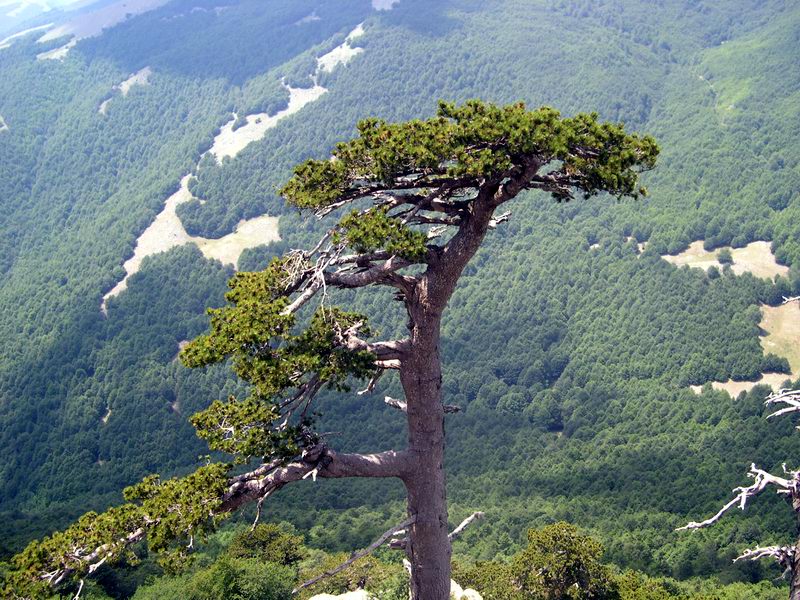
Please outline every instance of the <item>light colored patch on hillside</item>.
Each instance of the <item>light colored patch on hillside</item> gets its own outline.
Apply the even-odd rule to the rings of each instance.
[[[279,240],[278,229],[278,217],[263,216],[240,222],[234,232],[218,239],[211,239],[188,235],[176,211],[178,206],[194,199],[187,185],[192,175],[186,175],[181,181],[180,188],[166,200],[164,208],[138,239],[132,257],[123,263],[126,275],[114,288],[104,295],[101,310],[107,313],[107,300],[126,290],[129,277],[138,272],[144,258],[190,243],[196,244],[207,258],[216,259],[236,267],[241,253],[248,248]]]
[[[47,33],[39,39],[40,43],[53,40],[66,35],[72,35],[80,39],[96,36],[101,34],[103,30],[112,27],[128,18],[155,9],[165,4],[170,0],[120,0],[105,6],[77,15],[65,23]]]
[[[313,22],[319,21],[322,19],[317,14],[315,10],[313,12],[306,16],[298,20],[293,24],[297,25],[301,25]]]
[[[742,391],[750,391],[757,385],[769,385],[775,390],[779,389],[786,380],[792,378],[792,375],[773,373],[765,373],[758,379],[754,381],[737,381],[729,380],[725,382],[711,382],[712,388],[719,391],[726,391],[732,398],[736,398]],[[691,388],[695,393],[700,394],[703,386],[697,385],[691,386]]]
[[[734,398],[743,391],[748,391],[757,385],[764,384],[770,385],[774,390],[778,390],[787,379],[794,379],[800,372],[800,305],[796,301],[776,307],[762,305],[762,319],[759,326],[767,333],[760,340],[764,353],[771,353],[787,359],[791,370],[791,374],[765,373],[758,379],[754,381],[741,381],[711,382],[714,389],[727,391]],[[689,386],[697,393],[701,392],[702,386]]]
[[[77,38],[74,38],[62,46],[56,48],[46,52],[41,53],[36,56],[37,60],[63,60],[67,55],[70,49],[77,44]]]
[[[363,48],[352,48],[351,43],[365,33],[363,23],[352,30],[341,45],[317,59],[317,70],[311,75],[314,85],[310,88],[295,88],[284,86],[289,92],[290,96],[287,108],[271,116],[265,112],[246,116],[244,125],[234,130],[238,116],[235,112],[232,119],[222,127],[209,151],[220,163],[224,157],[234,157],[250,144],[263,138],[268,130],[274,127],[281,120],[299,111],[306,105],[319,99],[328,90],[317,83],[319,74],[323,72],[330,72],[338,66],[346,63],[354,56],[362,52]]]
[[[48,12],[53,9],[43,0],[21,0],[18,4],[14,1],[10,4],[17,4],[11,11],[7,12],[5,16],[12,18],[17,18],[27,9],[31,7],[38,7],[41,12]]]
[[[760,340],[765,352],[784,357],[788,360],[793,374],[800,374],[800,303],[794,302],[775,307],[762,306],[762,319],[760,326],[767,334]]]
[[[152,70],[148,65],[132,75],[127,79],[119,84],[118,88],[121,92],[123,96],[127,96],[131,88],[136,85],[149,85],[149,78],[152,74]]]
[[[100,105],[98,111],[101,114],[106,114],[109,103],[113,99],[113,95],[118,91],[125,97],[133,86],[138,85],[149,85],[149,78],[152,73],[151,67],[147,66],[135,73],[119,84],[112,87],[112,96],[103,101]]]
[[[0,116],[0,133],[7,131],[9,131],[9,128],[1,114]]]
[[[240,222],[234,232],[218,239],[210,239],[190,236],[186,231],[176,212],[177,206],[194,198],[188,188],[190,173],[182,179],[178,191],[167,199],[163,210],[137,240],[133,256],[124,262],[125,277],[103,296],[101,311],[107,315],[107,300],[126,289],[129,277],[138,271],[144,258],[188,243],[195,243],[205,256],[236,267],[240,256],[244,249],[279,240],[277,218],[266,215],[247,221]],[[282,119],[295,113],[327,92],[326,88],[318,85],[317,78],[327,63],[322,56],[318,61],[316,71],[312,75],[314,85],[310,88],[294,88],[285,86],[290,96],[288,107],[272,116],[265,113],[246,116],[246,124],[234,131],[233,126],[236,116],[222,128],[208,152],[221,161],[224,156],[233,157],[249,144],[261,138]],[[341,47],[364,34],[363,24],[359,24],[347,37]],[[333,67],[343,62],[337,59]]]
[[[70,42],[55,50],[37,55],[37,59],[41,60],[50,59],[63,59],[79,40],[100,35],[104,29],[110,28],[133,16],[152,10],[165,4],[170,0],[120,0],[91,11],[80,14],[44,34],[37,42],[42,43],[68,35],[73,37]]]
[[[398,4],[400,0],[372,0],[371,4],[373,9],[380,11],[391,10],[395,4]]]
[[[105,415],[101,418],[101,420],[104,425],[108,423],[108,419],[109,420],[112,413],[110,407],[107,407],[107,411]]]
[[[268,130],[276,126],[279,121],[299,111],[306,105],[316,100],[328,91],[325,87],[315,85],[309,89],[287,87],[290,94],[289,104],[287,108],[271,116],[266,113],[253,114],[245,117],[246,123],[234,131],[233,127],[238,117],[235,113],[233,118],[221,128],[220,133],[215,137],[214,142],[209,152],[216,157],[217,161],[221,162],[224,157],[234,157],[248,145],[263,138]]]
[[[0,50],[10,47],[14,41],[24,36],[34,32],[48,29],[54,25],[53,23],[49,23],[49,24],[33,27],[9,36],[0,41]]]
[[[240,221],[235,231],[219,239],[190,238],[200,249],[206,257],[218,260],[223,263],[238,267],[238,262],[243,250],[279,240],[278,227],[278,218],[264,215],[253,219]]]
[[[318,72],[331,73],[337,66],[345,64],[359,54],[363,52],[363,48],[353,47],[351,43],[363,35],[365,31],[362,23],[349,33],[344,42],[326,54],[317,59]]]
[[[753,242],[742,248],[736,248],[724,247],[730,250],[734,261],[732,267],[733,272],[738,275],[748,272],[757,277],[771,279],[778,275],[787,276],[789,271],[788,267],[777,264],[770,248],[770,243],[765,241]],[[721,270],[722,266],[717,259],[717,255],[723,248],[707,251],[703,247],[703,240],[691,243],[688,249],[677,255],[662,255],[663,259],[677,266],[687,265],[693,268],[700,268],[707,271],[713,265]]]

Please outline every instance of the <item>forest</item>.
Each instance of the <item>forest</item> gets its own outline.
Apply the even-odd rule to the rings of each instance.
[[[26,36],[0,52],[0,113],[9,130],[0,132],[0,426],[0,560],[85,513],[120,503],[122,489],[154,471],[170,477],[191,471],[209,451],[188,422],[189,416],[243,388],[225,366],[189,371],[176,360],[180,344],[207,329],[206,308],[221,306],[233,268],[208,260],[191,244],[149,258],[103,317],[100,298],[125,274],[121,265],[185,173],[196,200],[178,208],[190,234],[221,238],[242,220],[266,213],[280,217],[281,242],[245,250],[238,268],[256,271],[289,248],[308,247],[327,226],[286,206],[277,191],[299,161],[327,157],[336,142],[351,137],[357,120],[371,116],[394,120],[430,117],[439,99],[551,105],[567,115],[586,110],[656,137],[662,150],[657,169],[643,177],[650,197],[636,201],[599,198],[560,204],[532,192],[516,202],[510,221],[492,232],[462,278],[442,326],[445,400],[464,409],[448,421],[448,482],[453,522],[478,509],[487,517],[455,543],[456,572],[475,584],[474,564],[491,562],[501,574],[527,546],[527,531],[567,521],[602,545],[602,562],[616,577],[660,588],[647,598],[691,597],[726,587],[728,598],[783,598],[777,566],[731,560],[747,546],[791,539],[795,525],[778,497],[763,497],[758,506],[697,534],[673,532],[690,519],[715,512],[752,462],[774,470],[800,452],[800,437],[790,420],[766,422],[763,386],[734,398],[707,385],[698,395],[688,387],[713,381],[752,380],[765,370],[797,378],[784,358],[762,351],[759,309],[800,293],[800,84],[797,6],[781,1],[496,0],[402,0],[389,11],[374,11],[368,1],[243,0],[218,13],[210,0],[175,0],[76,45],[62,62],[35,60],[46,47]],[[365,546],[403,514],[401,485],[326,481],[284,490],[269,502],[267,519],[288,531],[318,561]],[[363,21],[362,53],[317,81],[329,91],[221,164],[202,156],[231,114],[276,113],[287,102],[283,83],[309,88],[315,61]],[[398,382],[389,377],[369,396],[325,394],[320,425],[335,433],[336,448],[357,451],[402,444],[401,419],[381,399],[398,393]],[[215,569],[247,571],[252,577],[296,579],[297,563],[257,568],[229,547],[243,524],[216,533],[180,582],[160,580],[164,569],[148,557],[126,583],[101,579],[96,597],[158,597],[146,585],[191,585]],[[675,267],[662,259],[698,240],[711,250],[765,239],[789,274],[773,281],[746,274]],[[337,302],[369,315],[374,327],[388,336],[402,327],[383,292],[338,295]],[[104,116],[97,113],[113,86],[147,65],[153,69],[149,84],[112,99]],[[397,577],[397,564],[386,559],[383,578]]]

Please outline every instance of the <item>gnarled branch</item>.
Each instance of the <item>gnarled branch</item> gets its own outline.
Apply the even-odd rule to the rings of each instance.
[[[321,443],[305,451],[299,459],[284,465],[275,465],[274,460],[267,469],[260,468],[250,473],[237,476],[223,496],[219,512],[230,512],[251,501],[256,501],[266,494],[271,493],[290,483],[310,477],[335,478],[359,477],[364,478],[381,478],[400,477],[406,469],[409,461],[405,452],[389,451],[372,454],[339,454],[328,448],[325,444]]]
[[[740,560],[758,560],[764,558],[774,558],[783,568],[788,569],[793,565],[796,552],[796,548],[792,546],[770,546],[768,547],[758,547],[754,549],[749,549],[733,560],[734,563]]]
[[[715,515],[701,522],[691,522],[684,526],[676,529],[676,531],[697,529],[706,527],[716,522],[730,509],[738,505],[740,509],[744,510],[748,501],[759,494],[771,485],[777,488],[777,494],[792,494],[797,493],[800,482],[800,471],[788,471],[784,464],[784,471],[790,478],[777,477],[751,464],[748,476],[754,479],[752,486],[738,487],[733,490],[735,497],[721,508]]]
[[[793,390],[782,389],[770,394],[765,401],[766,406],[781,404],[788,405],[772,413],[767,416],[768,419],[774,417],[780,416],[794,412],[800,412],[800,390]]]
[[[384,402],[388,405],[401,411],[401,412],[407,413],[407,404],[405,401],[396,399],[389,396],[385,396]],[[461,409],[461,407],[457,405],[449,405],[445,404],[443,407],[444,413],[449,414],[458,413]]]

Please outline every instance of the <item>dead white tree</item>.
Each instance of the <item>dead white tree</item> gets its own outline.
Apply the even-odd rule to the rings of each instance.
[[[704,521],[692,522],[676,530],[697,530],[712,525],[721,519],[724,514],[735,507],[744,510],[750,500],[769,488],[774,488],[777,494],[785,498],[800,520],[800,470],[789,470],[784,462],[782,466],[783,476],[774,475],[757,467],[753,462],[746,476],[753,479],[752,485],[733,488],[734,497],[714,515]],[[734,562],[741,560],[758,560],[764,558],[771,558],[777,561],[784,570],[790,581],[790,600],[800,600],[800,537],[792,545],[759,547],[745,550]],[[795,412],[800,412],[800,390],[781,389],[770,394],[765,401],[765,405],[773,408],[780,407],[766,417],[767,419]]]

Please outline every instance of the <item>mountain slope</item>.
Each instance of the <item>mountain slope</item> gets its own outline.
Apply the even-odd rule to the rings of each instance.
[[[724,568],[733,549],[792,530],[777,505],[695,538],[670,533],[674,527],[715,507],[753,459],[772,469],[799,450],[789,423],[764,424],[757,392],[736,401],[710,389],[697,397],[687,385],[753,377],[769,366],[759,345],[758,306],[799,288],[797,107],[800,10],[785,2],[492,1],[402,1],[389,11],[374,12],[368,2],[237,2],[218,12],[212,2],[172,2],[74,46],[63,62],[34,60],[42,49],[26,38],[0,53],[0,111],[10,131],[0,133],[1,250],[0,440],[7,449],[0,464],[5,543],[9,549],[85,510],[114,502],[118,488],[153,470],[178,473],[204,451],[186,423],[186,416],[237,388],[224,371],[189,373],[173,361],[179,342],[203,330],[203,307],[220,303],[229,268],[205,260],[190,245],[151,258],[102,317],[99,300],[123,275],[121,264],[183,176],[192,170],[195,200],[178,208],[187,232],[212,238],[230,233],[241,218],[280,214],[281,243],[244,252],[239,267],[255,268],[280,249],[307,244],[322,227],[285,210],[274,191],[297,161],[323,156],[365,116],[402,119],[431,115],[437,99],[552,104],[567,114],[588,109],[657,136],[664,151],[658,169],[647,176],[650,200],[621,204],[602,199],[559,206],[532,195],[520,201],[509,224],[495,233],[465,274],[445,322],[446,387],[450,400],[468,409],[449,425],[451,496],[457,510],[489,509],[491,519],[457,551],[487,558],[511,552],[528,524],[566,517],[600,533],[617,563],[683,577]],[[313,529],[318,545],[362,545],[380,526],[388,487],[328,484],[277,498],[272,510],[309,527],[325,518],[330,530]],[[363,21],[362,53],[316,80],[329,90],[230,159],[201,158],[231,114],[276,113],[285,100],[280,82],[309,89],[316,61]],[[702,238],[712,247],[774,240],[776,257],[794,269],[778,285],[746,275],[715,277],[668,264],[660,258]],[[338,446],[372,450],[401,443],[399,421],[377,399],[328,398],[323,409]],[[114,85],[145,66],[153,68],[150,83],[112,101],[105,119],[96,111]],[[355,300],[385,332],[401,325],[377,294]],[[729,577],[759,577],[759,570],[737,566]]]

